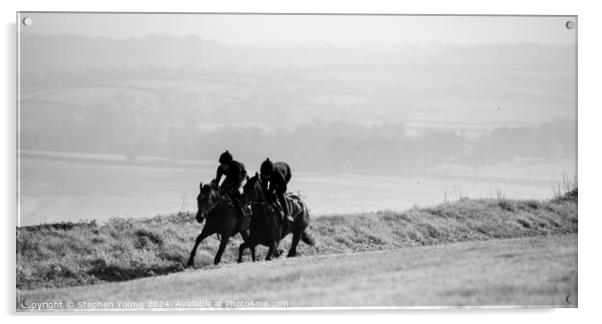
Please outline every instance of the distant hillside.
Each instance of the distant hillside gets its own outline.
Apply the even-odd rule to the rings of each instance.
[[[339,163],[345,156],[344,172],[364,172],[373,168],[374,157],[383,156],[379,163],[386,173],[401,174],[418,166],[432,166],[438,163],[462,163],[473,164],[511,161],[516,157],[574,158],[576,130],[574,47],[567,45],[541,44],[454,45],[450,44],[421,44],[375,45],[271,47],[225,45],[196,36],[179,37],[158,35],[127,39],[96,38],[73,35],[45,35],[23,32],[21,36],[21,66],[20,142],[23,149],[36,150],[159,156],[192,159],[212,159],[226,148],[240,152],[243,156],[263,158],[269,152],[304,169],[322,168],[324,158]],[[264,150],[257,153],[253,143],[264,142]],[[473,143],[466,140],[482,135],[482,141]],[[423,136],[416,142],[406,136]],[[301,155],[297,147],[303,147],[307,150]]]

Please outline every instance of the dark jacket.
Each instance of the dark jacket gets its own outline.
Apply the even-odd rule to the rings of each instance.
[[[222,175],[226,175],[226,178],[222,184],[222,187],[227,188],[234,187],[238,187],[241,181],[245,179],[247,175],[244,164],[240,162],[234,160],[228,164],[230,165],[227,170],[221,165],[217,168],[216,177],[216,181],[220,182],[219,181]]]
[[[291,179],[292,175],[290,167],[287,163],[283,162],[277,162],[273,164],[274,168],[273,172],[269,178],[269,186],[267,192],[271,194],[277,194],[275,195],[284,194],[287,190],[287,184]]]

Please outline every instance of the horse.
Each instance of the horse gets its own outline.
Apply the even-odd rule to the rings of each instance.
[[[256,260],[255,253],[255,247],[259,244],[269,247],[266,260],[270,260],[275,256],[280,254],[278,249],[280,241],[289,234],[293,234],[292,244],[287,257],[293,257],[297,255],[296,249],[300,240],[311,246],[315,244],[314,240],[307,230],[310,220],[308,209],[304,202],[298,197],[294,195],[287,195],[287,201],[290,205],[289,209],[294,220],[294,222],[283,229],[283,225],[280,219],[280,206],[275,202],[271,202],[267,198],[260,178],[257,173],[253,177],[248,180],[244,187],[243,201],[251,204],[250,234],[239,247],[239,252],[238,263],[242,262],[242,256],[245,249],[250,248],[253,262]]]
[[[196,241],[190,255],[187,265],[188,268],[194,264],[194,259],[198,246],[204,239],[213,234],[219,234],[221,238],[219,247],[214,259],[214,264],[217,265],[220,261],[230,237],[240,233],[244,240],[248,237],[249,219],[243,215],[243,211],[234,205],[231,199],[227,198],[217,187],[214,180],[212,183],[203,185],[201,181],[199,186],[200,192],[197,198],[197,204],[198,210],[196,215],[196,219],[198,223],[206,222],[201,233],[197,236]]]

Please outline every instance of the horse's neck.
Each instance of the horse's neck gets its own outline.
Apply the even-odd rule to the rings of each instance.
[[[227,199],[226,195],[218,190],[217,190],[213,193],[217,200],[214,204],[210,214],[219,214],[223,213],[223,209],[227,208],[225,201]]]
[[[232,212],[236,213],[237,211],[234,207],[225,202],[223,197],[219,197],[220,200],[216,203],[214,207],[209,213],[207,217],[216,220],[222,220],[228,215],[232,214]]]
[[[256,190],[256,195],[257,201],[263,203],[267,202],[267,197],[261,186],[262,185],[258,185],[255,190]]]

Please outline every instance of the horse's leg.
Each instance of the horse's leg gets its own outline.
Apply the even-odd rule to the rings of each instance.
[[[250,235],[249,236],[249,231],[247,230],[243,231],[241,231],[240,234],[243,240],[243,241],[247,241],[247,239],[248,239]]]
[[[239,254],[237,262],[240,263],[242,263],[242,258],[244,251],[248,246],[247,242],[245,241],[239,245]]]
[[[212,234],[213,234],[213,230],[210,230],[208,226],[206,224],[201,233],[197,236],[195,244],[192,250],[188,261],[187,266],[188,267],[192,266],[194,264],[194,260],[198,246],[203,240]]]
[[[255,247],[256,247],[255,245],[251,245],[250,248],[252,257],[252,261],[255,262],[256,260],[256,255],[255,251],[256,253]]]
[[[276,245],[276,247],[274,255],[276,258],[280,257],[284,252],[284,250],[279,246],[280,242],[277,242]]]
[[[226,247],[229,240],[229,236],[224,234],[222,236],[221,234],[221,239],[219,247],[214,260],[214,264],[217,265],[221,260],[222,255]]]
[[[250,231],[248,228],[245,230],[239,231],[240,234],[243,240],[243,244],[242,242],[239,247],[239,252],[238,263],[242,263],[242,257],[244,253],[245,248],[250,248],[253,254],[253,261],[255,261],[254,252],[254,244],[256,243],[252,243],[251,234],[250,236]],[[239,228],[243,226],[239,222]]]
[[[301,233],[297,232],[294,232],[293,235],[291,246],[289,251],[287,257],[293,257],[297,255],[297,253],[296,249],[299,242],[300,241]]]
[[[246,248],[248,248],[251,250],[252,254],[253,261],[255,261],[255,243],[252,242],[248,237],[244,242],[240,244],[239,249],[238,263],[241,263],[242,261],[242,257]]]
[[[266,261],[267,261],[271,260],[276,252],[278,246],[276,241],[275,241],[270,244],[268,252],[266,257]]]

